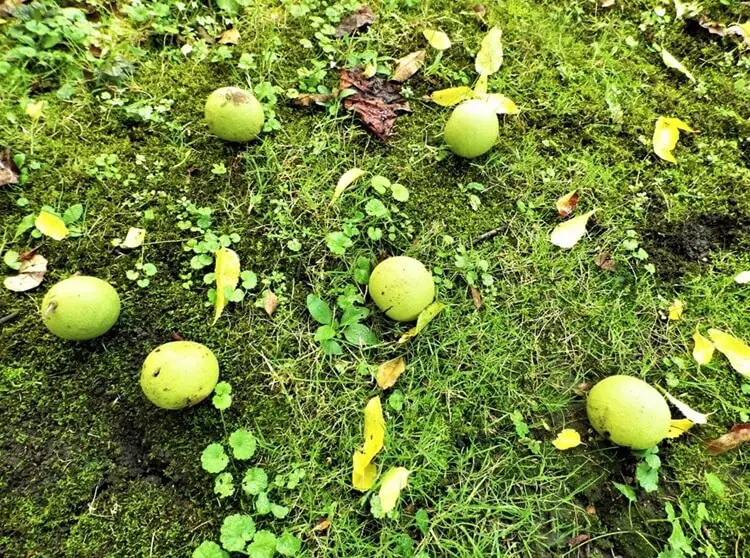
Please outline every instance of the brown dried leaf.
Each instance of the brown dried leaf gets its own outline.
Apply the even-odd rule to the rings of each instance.
[[[399,112],[410,112],[409,106],[401,94],[401,85],[394,82],[387,81],[377,76],[366,78],[361,68],[357,68],[353,70],[341,69],[339,89],[353,89],[354,93],[344,99],[343,106],[357,115],[366,129],[382,141],[386,141],[392,130]]]
[[[606,271],[612,272],[616,271],[616,262],[612,259],[610,254],[606,252],[603,252],[596,255],[594,259],[597,266]]]
[[[556,202],[556,208],[561,218],[566,218],[573,213],[578,203],[579,197],[577,190],[573,190],[559,198]]]
[[[708,443],[707,447],[708,453],[714,456],[720,455],[746,442],[750,441],[750,423],[742,423],[733,426],[728,433]]]
[[[585,534],[581,534],[571,538],[568,542],[569,547],[575,547],[587,542],[590,538],[590,535]]]
[[[22,4],[29,0],[5,0],[0,3],[0,15],[8,15],[8,16],[12,15],[16,8],[17,8]]]
[[[264,297],[263,306],[264,309],[268,315],[268,316],[272,316],[276,310],[278,306],[278,299],[274,292],[270,290],[267,290]]]
[[[355,33],[363,28],[368,26],[374,22],[374,15],[369,6],[361,5],[356,11],[342,19],[338,26],[335,28],[334,37],[338,38]]]
[[[18,184],[18,170],[15,165],[10,156],[10,151],[6,151],[0,154],[0,186],[4,186],[10,184]]]
[[[235,28],[224,31],[218,40],[218,44],[233,45],[238,44],[241,38],[239,30]]]
[[[19,269],[18,275],[7,277],[4,282],[5,287],[14,292],[25,292],[33,289],[39,286],[42,282],[46,274],[48,261],[41,254],[36,254],[29,258],[21,258],[22,263]]]
[[[403,357],[397,357],[381,364],[378,368],[376,375],[376,381],[379,387],[384,390],[393,386],[404,371],[406,367],[406,363]]]
[[[698,25],[703,28],[707,30],[710,34],[714,34],[722,37],[726,35],[727,31],[724,25],[718,22],[710,20],[703,14],[697,21]]]
[[[476,309],[481,309],[483,305],[483,301],[482,298],[481,293],[478,288],[471,286],[470,291],[471,297]]]
[[[426,54],[424,50],[420,50],[408,54],[397,61],[397,66],[391,78],[393,81],[404,82],[410,78],[421,68],[424,63]]]
[[[739,24],[730,26],[725,29],[726,34],[736,35],[742,38],[743,42],[747,45],[750,45],[750,25],[747,23],[743,24]]]
[[[323,532],[327,531],[331,524],[330,518],[326,517],[327,518],[322,518],[316,521],[316,522],[312,529],[313,532]]]
[[[301,94],[293,98],[291,102],[296,106],[305,107],[313,105],[323,105],[334,98],[333,94],[327,93],[329,94]]]

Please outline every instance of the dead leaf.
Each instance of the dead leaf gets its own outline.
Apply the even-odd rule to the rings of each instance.
[[[553,244],[561,248],[569,249],[576,245],[581,238],[585,235],[588,221],[596,210],[591,211],[557,225],[551,234],[550,239]]]
[[[316,522],[312,529],[313,532],[323,532],[327,531],[331,524],[330,518],[326,517],[327,518],[322,518],[316,521]]]
[[[743,271],[736,275],[734,278],[735,283],[740,284],[745,284],[750,283],[750,271]]]
[[[686,123],[678,118],[659,117],[656,122],[652,140],[653,146],[653,151],[662,159],[673,163],[677,162],[672,152],[674,149],[680,136],[680,130],[688,132],[695,132]]]
[[[717,329],[709,329],[708,332],[710,338],[718,351],[725,355],[734,369],[746,378],[750,378],[750,347],[741,339],[733,336]]]
[[[15,10],[17,8],[21,5],[28,0],[4,0],[0,5],[0,15],[6,15],[11,16]]]
[[[478,79],[474,87],[474,92],[475,96],[483,96],[487,95],[488,91],[488,82],[489,76],[486,74],[481,74]]]
[[[575,547],[585,543],[590,540],[590,535],[585,534],[581,534],[571,538],[568,542],[569,547]],[[615,0],[611,0],[613,4]]]
[[[407,485],[407,481],[410,471],[402,467],[396,467],[390,469],[384,474],[381,486],[378,494],[380,498],[382,510],[383,514],[387,514],[394,509],[398,501],[401,492]]]
[[[668,309],[668,317],[669,321],[677,321],[681,320],[684,312],[684,304],[680,299],[675,299],[671,304]]]
[[[332,206],[346,190],[348,187],[365,174],[364,170],[355,167],[345,172],[339,179],[330,202]]]
[[[291,101],[295,106],[306,107],[313,105],[322,105],[334,99],[334,95],[332,93],[314,94],[304,93],[292,98]]]
[[[276,310],[278,306],[278,299],[274,292],[268,289],[265,294],[263,303],[263,307],[269,317],[273,315]]]
[[[574,448],[582,444],[581,436],[575,429],[563,429],[552,443],[555,447],[557,449],[562,451]]]
[[[598,267],[606,271],[612,272],[616,271],[616,262],[612,259],[610,254],[606,252],[602,252],[595,256],[594,261]]]
[[[733,25],[726,28],[726,33],[734,35],[741,37],[744,43],[750,46],[750,22],[745,22],[747,23],[741,24]]]
[[[692,73],[678,60],[670,53],[665,49],[662,48],[661,51],[662,60],[667,67],[674,69],[680,72],[687,77],[690,81],[695,82],[696,80]]]
[[[355,451],[353,455],[352,486],[356,489],[364,492],[372,488],[377,478],[377,466],[372,462],[377,453],[381,451],[384,445],[385,433],[385,424],[380,397],[373,397],[368,402],[364,410],[364,444],[361,450]]]
[[[474,91],[469,86],[460,86],[446,89],[433,92],[430,97],[432,101],[441,106],[453,106],[463,101],[474,97]]]
[[[27,116],[33,120],[38,120],[43,116],[43,112],[45,104],[45,100],[33,103],[28,103],[25,108],[25,112]]]
[[[342,19],[336,28],[334,34],[335,38],[340,38],[346,35],[349,35],[359,31],[368,26],[374,22],[374,14],[368,5],[361,5],[356,11]]]
[[[431,46],[437,50],[442,51],[450,48],[451,44],[450,39],[447,34],[441,31],[437,30],[427,30],[427,29],[423,31],[423,35],[427,40]]]
[[[476,287],[470,286],[470,292],[472,300],[476,309],[481,309],[483,305],[483,301],[482,299],[481,292]]]
[[[515,103],[509,98],[503,95],[495,93],[495,94],[480,95],[479,98],[480,98],[490,105],[491,108],[498,114],[518,114],[520,111]]]
[[[715,349],[714,344],[708,339],[702,335],[697,328],[693,336],[694,346],[692,353],[692,355],[698,365],[706,365],[711,362]]]
[[[45,210],[41,210],[35,220],[35,227],[43,234],[59,241],[67,237],[69,233],[69,230],[61,218]]]
[[[750,423],[741,423],[733,426],[728,433],[715,440],[710,441],[707,446],[708,453],[714,456],[720,455],[746,442],[750,441]]]
[[[714,34],[722,37],[727,34],[727,30],[724,25],[720,23],[715,21],[709,20],[707,16],[703,15],[697,20],[696,20],[699,26],[707,30],[710,34]]]
[[[215,259],[215,281],[216,285],[215,290],[214,313],[213,325],[217,322],[233,293],[238,283],[240,274],[240,262],[239,257],[236,252],[226,247],[222,247],[216,252]],[[267,294],[264,303],[264,307],[269,316],[273,314],[273,310],[269,311]],[[277,303],[274,300],[274,310]],[[268,293],[274,294],[270,290]]]
[[[416,325],[401,336],[398,341],[399,345],[405,343],[420,333],[437,315],[441,313],[446,306],[443,302],[434,302],[423,310],[418,317]]]
[[[133,227],[130,227],[124,241],[119,244],[119,247],[123,248],[132,249],[140,247],[143,244],[147,230]]]
[[[600,5],[601,7],[606,8],[612,7],[615,3],[615,0],[601,0]]]
[[[399,82],[404,82],[410,78],[421,68],[424,63],[426,54],[424,50],[420,50],[408,54],[397,61],[396,69],[394,71],[391,80]]]
[[[556,208],[559,215],[563,218],[569,217],[574,211],[579,199],[579,196],[576,189],[560,197],[556,202]]]
[[[18,170],[10,155],[10,151],[6,151],[0,154],[0,186],[4,186],[10,184],[18,184]]]
[[[340,89],[353,89],[355,93],[343,99],[343,105],[345,109],[353,111],[359,118],[366,129],[382,141],[386,141],[393,129],[399,112],[410,112],[410,107],[401,94],[401,84],[385,80],[377,76],[366,78],[363,74],[361,67],[353,70],[342,69],[340,75]]]
[[[14,292],[25,292],[33,289],[39,286],[42,282],[46,274],[48,261],[41,254],[34,254],[31,258],[23,259],[17,275],[5,278],[4,284],[6,288]]]
[[[708,421],[708,415],[695,411],[689,406],[666,391],[661,389],[668,401],[682,413],[685,418],[696,424],[706,424]]]
[[[668,438],[677,438],[681,436],[692,428],[696,424],[690,420],[686,418],[682,419],[673,419],[671,420],[669,429],[666,436]]]
[[[401,356],[382,363],[378,368],[376,375],[376,381],[379,387],[384,390],[393,386],[404,371],[406,367],[406,363],[403,357]]]
[[[218,40],[218,44],[233,45],[238,44],[241,38],[239,30],[237,28],[233,28],[224,31]]]
[[[481,43],[480,49],[476,56],[475,63],[475,70],[480,74],[486,74],[490,75],[498,71],[502,65],[503,59],[502,30],[498,25],[491,28],[483,39]]]

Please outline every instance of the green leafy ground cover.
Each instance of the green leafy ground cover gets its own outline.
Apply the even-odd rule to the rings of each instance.
[[[691,556],[747,556],[750,488],[747,447],[711,458],[703,443],[748,420],[750,386],[720,358],[701,368],[690,359],[690,337],[700,323],[750,337],[747,290],[731,278],[750,265],[750,197],[748,163],[748,57],[738,39],[718,37],[676,14],[672,3],[618,2],[608,10],[591,1],[539,2],[508,0],[476,7],[470,2],[387,0],[371,4],[378,19],[366,33],[335,39],[331,31],[357,2],[227,0],[215,3],[35,2],[4,16],[0,28],[0,139],[21,169],[21,183],[0,189],[1,252],[39,247],[51,269],[41,288],[23,295],[0,290],[0,314],[19,313],[0,327],[0,552],[5,556],[189,556],[204,539],[218,541],[224,516],[256,512],[244,497],[220,498],[200,459],[205,447],[244,427],[258,440],[250,466],[298,480],[272,494],[289,514],[254,516],[258,530],[297,536],[305,556]],[[633,374],[665,388],[712,417],[708,423],[642,457],[610,446],[589,429],[578,386],[615,373]],[[315,92],[338,85],[338,68],[376,62],[386,75],[394,60],[425,45],[422,28],[442,28],[455,43],[436,64],[433,50],[422,71],[405,84],[413,112],[400,117],[388,145],[377,142],[340,107],[295,108],[286,91]],[[491,25],[502,26],[506,60],[489,87],[514,99],[522,113],[502,119],[498,144],[488,155],[470,163],[447,154],[439,135],[450,112],[424,99],[431,91],[474,82],[474,53]],[[137,381],[141,362],[152,349],[176,335],[206,344],[217,354],[233,403],[221,413],[208,402],[178,414],[159,411],[144,399]],[[403,354],[409,367],[384,398],[387,430],[381,467],[403,466],[413,471],[395,517],[376,520],[363,496],[351,489],[351,454],[361,443],[362,407],[378,391],[371,378],[376,364]],[[377,258],[397,254],[416,256],[436,272],[438,298],[450,306],[405,348],[393,344],[405,330],[375,310],[357,280]],[[62,342],[45,331],[37,312],[43,293],[53,282],[77,271],[106,278],[120,291],[124,310],[116,327],[103,338],[80,344]],[[260,140],[242,147],[210,138],[202,122],[203,99],[223,84],[252,87],[267,108],[267,129]],[[305,308],[310,292],[329,302],[374,309],[364,322],[382,341],[374,348],[360,349],[341,334],[342,355],[328,356],[312,336],[318,325]],[[216,243],[229,243],[242,259],[242,291],[213,328],[209,274]],[[582,194],[578,210],[598,209],[590,234],[568,253],[549,244],[557,197],[575,188]],[[61,213],[78,203],[84,210],[70,237],[60,243],[16,232],[25,217],[47,205]],[[657,160],[650,148],[656,117],[679,116],[699,132],[680,139],[676,166]],[[329,203],[338,176],[354,165],[407,187],[408,198],[377,193],[364,178],[333,207]],[[708,1],[696,11],[723,23],[745,22],[750,12],[740,1]],[[561,453],[550,442],[563,427],[580,431],[587,445]],[[148,229],[146,243],[134,252],[112,246],[132,225]],[[697,84],[663,65],[654,43],[666,48],[696,75]],[[677,297],[687,306],[682,321],[666,321],[667,306]],[[231,23],[242,35],[237,46],[213,42]],[[605,251],[618,263],[614,273],[599,269],[593,258]],[[275,292],[279,305],[271,318],[262,309],[266,290]],[[480,289],[484,305],[476,310],[467,287]],[[30,119],[27,104],[40,102],[42,118]],[[501,233],[476,245],[471,241],[494,228]],[[248,527],[237,520],[232,534],[242,537]],[[233,463],[237,484],[247,467]]]

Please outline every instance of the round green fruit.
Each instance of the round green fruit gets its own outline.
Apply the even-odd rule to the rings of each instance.
[[[490,104],[480,99],[473,99],[464,102],[456,107],[446,123],[444,131],[444,139],[449,148],[457,155],[466,158],[475,158],[489,151],[498,139],[499,129],[497,114]]]
[[[104,334],[117,322],[121,308],[120,299],[115,289],[107,282],[91,276],[72,276],[54,285],[43,298],[41,312],[43,322],[52,333],[63,339],[80,341],[92,339]]]
[[[378,307],[389,317],[397,321],[406,322],[415,320],[424,309],[433,301],[435,294],[435,289],[432,275],[421,262],[413,258],[404,256],[399,256],[386,259],[374,268],[369,281],[369,289],[371,297]]]
[[[590,391],[587,398],[587,412],[589,420],[595,430],[616,444],[638,450],[646,449],[654,446],[666,437],[670,427],[671,415],[668,405],[663,396],[654,388],[642,380],[631,376],[615,375],[600,381]]]
[[[223,87],[212,92],[206,100],[205,109],[205,118],[211,133],[226,141],[237,142],[245,142],[254,139],[262,130],[264,123],[264,115],[262,105],[251,92],[235,87]]]
[[[189,341],[176,341],[164,344],[153,350],[144,361],[141,373],[141,387],[147,398],[158,407],[173,410],[181,409],[195,405],[207,397],[215,388],[219,375],[219,364],[213,352],[202,344]]]

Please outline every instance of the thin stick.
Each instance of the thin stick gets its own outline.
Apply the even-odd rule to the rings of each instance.
[[[482,234],[475,239],[471,242],[472,246],[473,246],[497,236],[502,232],[502,228],[497,228],[486,232]]]
[[[0,325],[1,325],[14,319],[19,316],[19,312],[14,312],[12,313],[2,317],[0,317]]]

